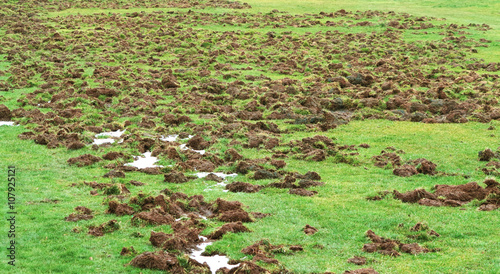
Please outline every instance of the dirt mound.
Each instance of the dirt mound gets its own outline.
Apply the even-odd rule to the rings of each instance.
[[[350,263],[358,265],[362,265],[366,264],[367,261],[365,257],[361,257],[355,256],[352,258],[348,259],[348,263]]]
[[[119,158],[123,158],[124,156],[124,154],[120,152],[116,152],[112,151],[114,152],[110,152],[102,156],[103,159],[108,160],[115,160]]]
[[[104,236],[104,234],[109,233],[111,233],[119,229],[121,227],[120,226],[116,220],[111,220],[98,226],[90,226],[89,229],[88,234],[95,236]]]
[[[172,236],[172,234],[168,234],[161,232],[157,232],[151,231],[151,234],[149,240],[151,244],[155,247],[159,247],[168,239]]]
[[[161,270],[168,271],[172,273],[184,273],[184,269],[180,265],[177,259],[176,255],[172,255],[167,252],[161,251],[155,252],[145,252],[139,255],[133,259],[130,263],[134,267],[146,269],[156,269]]]
[[[85,154],[80,156],[68,159],[67,163],[68,162],[71,165],[77,165],[78,167],[87,166],[91,165],[102,160],[101,158],[90,154]]]
[[[262,188],[262,186],[258,185],[254,185],[249,183],[241,182],[234,182],[225,186],[226,189],[232,192],[237,192],[254,193],[260,191]]]
[[[397,250],[398,248],[402,252],[411,254],[415,255],[421,253],[425,253],[430,252],[430,250],[422,247],[417,243],[408,244],[404,244],[396,240],[394,240],[383,238],[375,234],[371,229],[366,232],[366,236],[373,242],[370,244],[365,244],[363,247],[363,251],[370,253],[377,252],[382,254],[391,256],[396,257],[401,255]]]
[[[270,272],[254,263],[249,261],[243,261],[238,267],[228,270],[227,268],[223,268],[218,270],[225,274],[255,274],[270,273]]]
[[[189,179],[182,173],[177,171],[173,171],[169,173],[164,175],[164,180],[165,182],[174,183],[184,183],[189,181]]]
[[[81,220],[89,220],[94,218],[94,216],[93,215],[85,214],[70,214],[69,216],[65,218],[66,221],[71,222],[75,222]]]
[[[478,152],[479,161],[489,161],[493,158],[498,158],[498,154],[497,156],[491,149],[488,148],[482,151]]]
[[[223,178],[218,176],[213,173],[208,174],[206,177],[202,178],[205,180],[218,182],[222,182],[224,180]]]
[[[6,106],[2,104],[1,106],[0,104],[0,121],[10,121],[12,117],[12,114],[10,110]]]
[[[305,189],[301,188],[293,188],[295,189],[290,189],[289,192],[291,194],[302,196],[313,196],[317,194],[319,192],[315,191],[309,191]]]
[[[310,187],[321,186],[325,184],[324,182],[320,182],[306,179],[303,179],[298,182],[298,187],[301,188],[306,188]]]
[[[166,213],[163,209],[159,208],[154,208],[150,210],[152,211],[146,212],[142,212],[135,214],[131,221],[133,222],[140,219],[144,221],[149,224],[157,225],[168,224],[172,224],[175,220],[170,214]]]
[[[253,177],[253,179],[257,180],[268,179],[272,179],[281,178],[281,175],[278,173],[277,172],[264,169],[260,169],[256,171]]]
[[[92,212],[92,210],[83,206],[78,206],[74,208],[74,210],[78,211],[84,214],[91,214]]]
[[[125,203],[121,204],[118,202],[113,200],[108,203],[108,208],[107,213],[109,213],[117,215],[117,216],[130,215],[134,214],[134,210],[132,207]]]
[[[243,222],[234,222],[232,223],[225,224],[217,230],[212,233],[208,238],[213,239],[218,239],[222,238],[223,235],[229,232],[235,233],[244,232],[252,232],[241,223]]]
[[[242,203],[238,201],[227,201],[220,198],[216,198],[218,199],[215,201],[214,211],[215,213],[219,213],[227,211],[236,210],[242,210]]]
[[[413,161],[413,164],[416,165],[417,172],[423,174],[434,175],[438,172],[436,172],[436,167],[437,165],[432,162],[427,160],[428,159],[420,158],[418,159]]]
[[[196,135],[187,142],[187,146],[193,149],[198,150],[203,150],[207,149],[210,145],[210,143],[204,140],[201,136],[197,135]]]
[[[398,199],[406,203],[417,203],[426,206],[450,206],[454,207],[461,206],[473,200],[483,200],[491,196],[500,195],[500,191],[499,184],[494,180],[488,179],[483,182],[487,185],[486,189],[480,186],[475,182],[471,182],[463,185],[434,185],[435,193],[430,193],[422,189],[418,189],[404,193],[399,193],[398,191],[394,190],[393,194],[395,199]],[[481,205],[484,209],[488,208],[489,210],[495,206],[486,206],[489,204],[496,204],[495,199],[489,198]]]
[[[307,235],[312,235],[314,234],[319,230],[307,224],[306,225],[303,229],[304,233]]]
[[[137,254],[137,252],[134,248],[133,246],[129,246],[131,247],[126,248],[128,247],[123,247],[120,253],[121,256],[128,256]]]
[[[362,268],[364,269],[359,269],[350,271],[346,271],[342,274],[378,274],[380,273],[376,271],[372,268]]]
[[[243,159],[243,156],[237,152],[234,148],[231,148],[225,151],[225,155],[224,159],[227,161],[231,161],[232,162],[237,161]]]
[[[393,174],[397,176],[404,177],[409,177],[418,174],[418,173],[417,169],[413,166],[408,164],[405,164],[399,168],[395,168],[393,171]]]
[[[245,211],[240,209],[241,210],[235,210],[225,211],[219,215],[218,220],[225,222],[254,222],[254,220],[250,217],[249,213]]]

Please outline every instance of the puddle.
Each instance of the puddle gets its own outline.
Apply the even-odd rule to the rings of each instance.
[[[212,173],[213,174],[224,179],[226,179],[226,177],[233,177],[239,175],[235,173],[231,174],[225,174],[221,172],[199,172],[193,175],[197,176],[199,178],[203,178],[207,176]]]
[[[209,242],[206,237],[200,236],[198,237],[204,241],[204,242],[196,246],[196,249],[190,254],[190,258],[195,260],[202,264],[206,262],[210,268],[211,274],[215,274],[218,269],[225,267],[231,269],[239,266],[239,264],[233,265],[228,264],[229,259],[225,256],[218,255],[210,256],[206,256],[200,255],[205,251],[206,247],[212,244],[214,242]]]
[[[219,172],[199,172],[193,175],[197,176],[199,178],[203,178],[207,176],[212,173],[217,176],[223,178],[223,181],[216,184],[217,186],[221,186],[223,188],[227,185],[226,180],[227,177],[234,177],[238,175],[238,174],[235,173],[231,174],[226,174]],[[206,191],[211,190],[210,187],[206,189],[204,190]],[[228,190],[223,189],[222,192],[228,192]]]
[[[14,126],[14,123],[16,122],[10,121],[0,121],[0,126]]]
[[[135,161],[134,162],[125,164],[127,166],[132,166],[140,169],[149,168],[160,167],[164,167],[160,165],[155,165],[155,164],[158,160],[158,158],[157,157],[153,157],[151,156],[151,152],[146,152],[142,155],[145,157],[134,157]]]
[[[95,135],[96,138],[103,137],[113,137],[111,138],[106,138],[94,139],[94,142],[91,144],[100,145],[108,143],[112,143],[111,144],[115,142],[115,138],[117,138],[121,137],[126,130],[121,131],[119,130],[116,131],[100,133]],[[123,140],[120,140],[119,143],[123,142]]]
[[[180,135],[169,135],[165,137],[163,136],[159,139],[162,141],[172,142],[177,141],[177,140],[179,136]],[[183,140],[188,140],[195,136],[193,135],[188,135],[188,138],[180,139]]]

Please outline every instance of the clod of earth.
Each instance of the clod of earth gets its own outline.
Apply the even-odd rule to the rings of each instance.
[[[262,186],[258,185],[254,185],[249,183],[241,182],[234,182],[229,184],[224,188],[232,192],[237,192],[254,193],[260,191],[262,188]]]
[[[362,265],[366,264],[367,261],[365,257],[361,257],[355,256],[353,258],[349,258],[348,261],[348,263],[350,263],[358,265]]]
[[[120,226],[116,220],[111,220],[98,226],[90,226],[89,229],[88,234],[98,237],[99,236],[104,236],[104,234],[109,233],[111,233],[121,228],[120,227]]]
[[[208,238],[213,239],[218,239],[222,238],[223,235],[229,232],[235,233],[244,232],[250,232],[250,230],[241,223],[243,222],[234,222],[226,224],[225,224],[221,227],[208,236]]]
[[[313,227],[308,224],[306,224],[306,225],[303,229],[304,233],[307,235],[312,235],[316,233],[319,230],[314,227]]]

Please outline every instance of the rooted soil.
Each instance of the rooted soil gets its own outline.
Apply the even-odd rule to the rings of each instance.
[[[260,191],[262,188],[262,186],[258,185],[254,185],[249,183],[239,182],[234,182],[225,186],[226,189],[232,192],[237,192],[254,193]]]
[[[209,237],[211,239],[218,239],[222,238],[223,235],[229,232],[235,233],[242,232],[250,232],[250,230],[243,225],[242,222],[235,222],[231,223],[225,224],[224,225],[212,233]]]
[[[97,226],[90,226],[89,229],[88,234],[95,236],[104,236],[104,234],[109,233],[111,233],[119,229],[120,227],[117,221],[115,220],[111,220],[106,223],[104,223],[96,227]]]

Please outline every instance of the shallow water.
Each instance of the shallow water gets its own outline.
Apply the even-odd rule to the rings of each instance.
[[[134,157],[135,161],[134,162],[125,164],[127,166],[132,166],[140,169],[149,168],[160,167],[164,167],[160,165],[155,165],[155,164],[158,160],[158,158],[157,157],[153,157],[151,156],[151,152],[146,152],[142,155],[145,157]]]
[[[190,255],[191,258],[197,261],[202,264],[205,262],[208,264],[212,273],[215,274],[217,270],[223,267],[230,269],[234,268],[239,266],[239,264],[233,265],[228,264],[229,259],[225,256],[218,255],[210,256],[206,256],[200,255],[205,251],[206,247],[212,244],[214,242],[208,242],[206,237],[198,236],[205,241],[196,246],[196,248]]]

